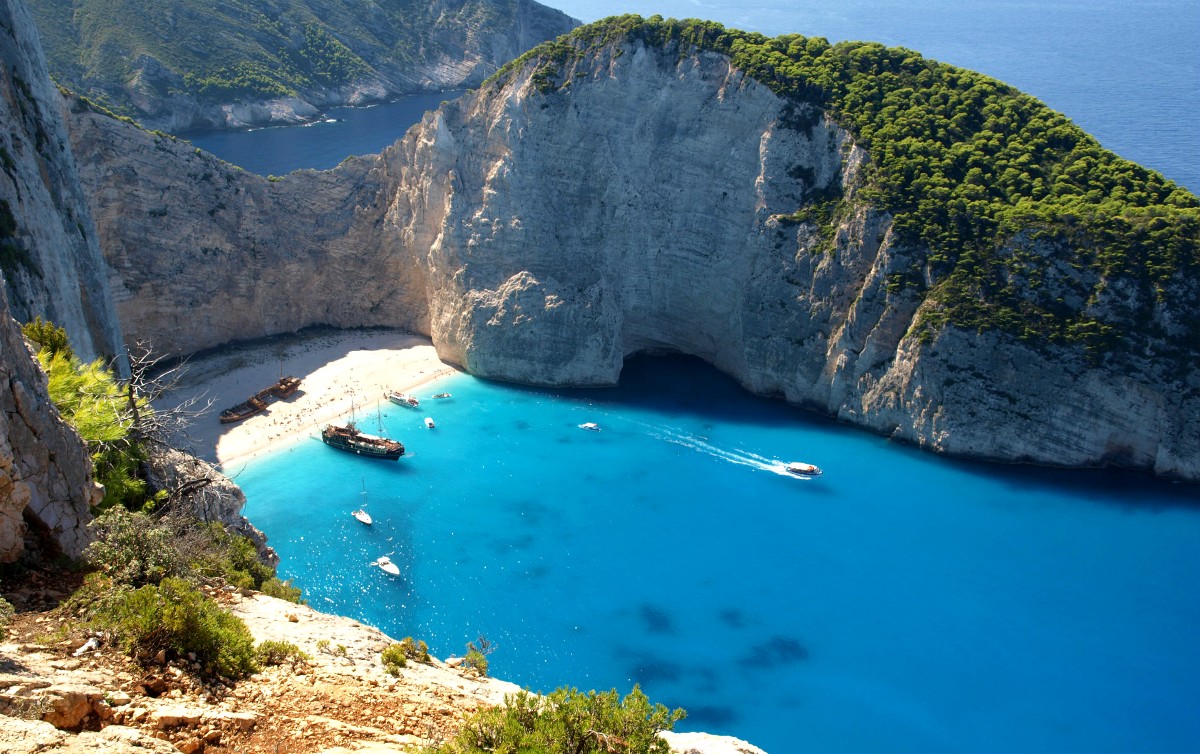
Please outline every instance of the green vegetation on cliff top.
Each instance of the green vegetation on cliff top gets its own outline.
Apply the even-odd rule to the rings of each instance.
[[[467,40],[469,34],[502,24],[516,13],[517,0],[464,0],[448,3],[430,3],[417,0],[386,0],[364,6],[341,0],[227,0],[218,4],[196,0],[30,0],[52,74],[63,84],[94,99],[121,115],[136,114],[123,88],[131,84],[148,99],[187,93],[208,104],[263,99],[336,88],[382,71],[388,80],[395,72],[454,51],[443,49],[443,39]]]
[[[781,96],[822,108],[871,154],[869,179],[856,200],[891,212],[900,243],[929,251],[926,257],[914,253],[914,266],[890,279],[889,292],[915,291],[926,302],[920,326],[930,335],[945,323],[972,329],[1001,329],[1026,339],[1085,344],[1094,359],[1124,344],[1126,352],[1145,350],[1148,344],[1170,359],[1188,361],[1200,347],[1200,329],[1195,322],[1161,322],[1160,304],[1168,299],[1189,312],[1200,295],[1200,203],[1194,195],[1155,172],[1112,154],[1068,119],[1032,97],[984,75],[924,58],[911,50],[861,42],[830,43],[822,38],[787,35],[774,38],[728,29],[714,22],[621,16],[591,24],[533,50],[497,72],[491,81],[501,81],[530,64],[534,83],[545,94],[570,88],[569,65],[594,50],[633,40],[683,56],[696,49],[727,54],[734,65]]]

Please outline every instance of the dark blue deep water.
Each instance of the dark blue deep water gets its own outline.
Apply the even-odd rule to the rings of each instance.
[[[653,700],[690,710],[682,727],[746,738],[772,752],[939,753],[1190,752],[1200,740],[1200,589],[1200,499],[1193,488],[1115,473],[1050,471],[949,461],[746,394],[731,381],[694,361],[635,359],[628,364],[619,390],[537,391],[457,375],[424,388],[419,397],[448,389],[452,400],[425,400],[419,413],[383,404],[383,431],[404,441],[411,454],[395,463],[358,459],[309,439],[246,468],[237,478],[249,498],[245,512],[282,555],[281,575],[295,579],[315,607],[360,618],[398,638],[413,634],[445,658],[482,633],[500,647],[491,658],[492,674],[540,691],[564,685],[626,691],[639,682]],[[826,473],[810,481],[781,473],[784,461],[817,462]],[[364,488],[375,523],[369,530],[351,517]],[[386,553],[402,567],[402,577],[391,578],[368,563]],[[426,414],[438,422],[431,432],[420,423]],[[598,422],[601,432],[582,431],[583,422]]]
[[[186,133],[181,135],[197,146],[249,171],[262,175],[283,175],[300,168],[323,170],[335,167],[347,157],[378,153],[398,139],[428,111],[435,109],[444,101],[456,98],[462,91],[451,91],[409,95],[392,102],[361,108],[340,107],[327,109],[320,121],[305,126],[264,128],[245,131],[215,131]]]
[[[1134,475],[971,464],[939,458],[745,394],[725,378],[692,361],[631,361],[617,390],[547,392],[454,377],[423,389],[455,394],[416,415],[385,404],[382,423],[411,449],[399,463],[372,463],[338,454],[312,439],[252,464],[237,477],[248,495],[247,515],[268,534],[283,558],[281,573],[298,581],[313,606],[361,618],[394,635],[423,637],[440,657],[459,652],[481,632],[497,644],[492,673],[534,689],[643,687],[653,700],[690,710],[681,728],[737,735],[773,752],[1181,754],[1200,750],[1200,490]],[[881,41],[995,76],[1039,97],[1098,137],[1103,145],[1195,190],[1200,187],[1200,4],[1192,2],[953,2],[949,0],[732,3],[672,0],[654,4],[560,0],[553,4],[586,21],[617,12],[703,17],[750,30]],[[329,167],[348,155],[380,150],[446,95],[433,95],[425,105],[396,104],[345,114],[341,122],[194,139],[222,157],[263,174]],[[781,462],[814,461],[827,471],[819,480],[802,480],[779,474]],[[376,525],[368,530],[349,517],[364,487]],[[404,571],[396,580],[367,565],[388,552]],[[359,112],[380,120],[360,134],[350,128]],[[434,432],[419,423],[427,412],[438,420]],[[599,434],[578,429],[587,420],[602,424]]]

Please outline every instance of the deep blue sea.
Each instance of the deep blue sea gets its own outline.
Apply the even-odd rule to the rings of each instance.
[[[401,136],[429,110],[434,110],[443,102],[461,95],[461,90],[409,95],[388,103],[359,108],[339,107],[326,110],[321,120],[304,126],[262,128],[243,131],[200,131],[180,134],[195,145],[251,172],[263,175],[283,175],[300,168],[323,170],[335,167],[348,157],[380,152]]]
[[[695,361],[671,358],[631,360],[617,389],[546,392],[455,376],[423,388],[418,412],[389,405],[359,422],[404,441],[409,454],[398,462],[367,461],[307,439],[237,475],[249,499],[244,513],[267,533],[282,559],[280,575],[294,579],[314,607],[360,618],[397,638],[412,634],[445,658],[482,633],[499,647],[490,659],[492,674],[539,691],[568,686],[626,691],[638,682],[653,700],[690,711],[681,727],[747,738],[770,752],[938,753],[1195,752],[1200,741],[1200,589],[1200,497],[1195,489],[1128,474],[1054,471],[949,461],[742,392],[732,381]],[[781,473],[786,461],[817,462],[826,473],[814,480]],[[366,528],[350,517],[364,491],[375,526]],[[368,564],[385,553],[402,567],[395,579]],[[599,423],[599,433],[579,429],[583,422]],[[423,416],[435,417],[437,429],[424,429]],[[428,400],[445,389],[453,399]]]
[[[951,461],[745,394],[723,376],[692,361],[635,359],[627,365],[619,390],[539,391],[455,376],[423,389],[421,397],[447,389],[454,399],[426,402],[419,413],[384,405],[381,424],[410,449],[399,463],[363,461],[309,440],[247,466],[237,477],[248,497],[246,513],[282,555],[281,574],[295,579],[315,607],[358,617],[397,637],[413,634],[444,658],[483,633],[499,647],[491,657],[492,674],[540,691],[563,685],[625,691],[639,682],[653,700],[690,710],[680,728],[736,735],[777,754],[803,752],[867,754],[1195,753],[1200,740],[1200,490],[1129,474],[1055,471]],[[1098,137],[1104,146],[1200,190],[1200,2],[1170,2],[881,0],[633,3],[560,0],[552,4],[585,21],[620,12],[709,18],[750,30],[879,41],[987,73],[1036,95]],[[347,155],[379,151],[447,94],[329,115],[340,120],[308,127],[192,137],[196,144],[260,174],[333,166]],[[781,463],[794,460],[818,463],[825,476],[808,481],[780,474]],[[350,517],[364,490],[376,524],[369,530]],[[404,572],[394,580],[367,563],[389,552]],[[589,420],[603,426],[598,434],[577,428]],[[426,414],[438,420],[432,432],[420,423]]]

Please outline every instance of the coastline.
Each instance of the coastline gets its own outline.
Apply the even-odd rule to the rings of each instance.
[[[278,450],[307,437],[315,437],[323,425],[354,412],[372,413],[390,388],[408,393],[461,371],[439,359],[430,339],[399,330],[373,329],[305,332],[223,348],[190,358],[178,386],[158,407],[170,408],[191,399],[210,406],[194,423],[181,443],[194,454],[227,472],[230,466]],[[271,403],[265,411],[238,423],[220,424],[218,413],[275,383],[282,374],[301,378],[300,388],[292,397]]]

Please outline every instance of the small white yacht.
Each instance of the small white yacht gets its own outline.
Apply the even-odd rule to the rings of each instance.
[[[597,423],[591,422],[587,422],[577,425],[582,429],[590,431],[600,431],[600,427]]]
[[[429,429],[434,429],[435,425],[434,420],[430,417],[425,417],[424,422],[425,426]]]
[[[351,512],[353,517],[360,522],[368,526],[373,525],[373,520],[369,513],[361,508]]]
[[[394,576],[398,576],[400,572],[399,567],[391,561],[389,557],[385,555],[372,562],[371,565],[379,567],[380,569],[389,574]]]

